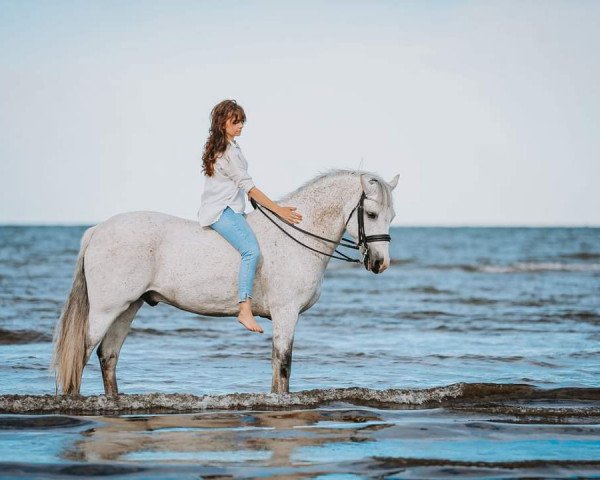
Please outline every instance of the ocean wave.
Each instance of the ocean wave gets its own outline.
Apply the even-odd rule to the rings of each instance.
[[[102,395],[90,396],[36,395],[0,395],[0,413],[54,413],[79,414],[128,413],[178,413],[211,410],[272,410],[298,408],[314,408],[340,402],[377,408],[435,408],[439,407],[464,408],[516,408],[520,414],[530,407],[505,405],[509,403],[539,401],[558,402],[594,402],[581,410],[598,416],[600,412],[600,388],[567,387],[552,389],[543,389],[527,384],[461,383],[422,389],[393,389],[379,390],[357,387],[334,389],[317,389],[283,394],[261,393],[239,393],[199,396],[191,394],[159,393],[137,394],[124,394],[112,397]]]
[[[466,272],[481,273],[495,273],[499,274],[510,273],[535,273],[553,271],[576,272],[591,272],[600,271],[600,263],[575,263],[553,262],[517,262],[507,265],[500,265],[456,264],[436,264],[427,266],[430,268],[442,270],[447,270],[458,269]]]
[[[205,338],[215,338],[216,334],[213,332],[208,332],[204,329],[191,328],[187,327],[175,329],[168,329],[160,330],[152,328],[132,327],[130,330],[130,335],[135,336],[187,336],[196,337],[201,334]]]
[[[390,261],[390,265],[402,265],[409,264],[414,262],[414,259],[410,258],[391,258]]]
[[[600,263],[594,263],[590,264],[578,263],[544,262],[518,262],[513,264],[505,266],[484,265],[480,267],[480,271],[488,273],[503,273],[526,272],[560,271],[584,272],[585,271],[600,271]]]
[[[428,319],[438,317],[454,317],[458,315],[451,313],[442,311],[434,310],[423,310],[421,311],[403,312],[399,312],[393,315],[394,318],[403,319],[417,320],[422,319]]]
[[[43,343],[52,341],[52,336],[46,333],[30,330],[20,330],[14,331],[0,328],[0,345],[26,344],[31,343]]]
[[[431,294],[452,294],[455,293],[451,290],[444,289],[440,289],[434,286],[430,285],[426,285],[424,286],[420,286],[408,288],[407,290],[414,293]]]
[[[536,322],[545,323],[554,323],[566,319],[596,325],[600,324],[600,314],[596,312],[583,310],[584,311],[569,310],[565,310],[553,315],[544,315],[535,320]]]
[[[584,252],[578,252],[570,254],[565,254],[559,256],[562,258],[572,259],[585,260],[593,260],[600,259],[600,253],[582,251]]]

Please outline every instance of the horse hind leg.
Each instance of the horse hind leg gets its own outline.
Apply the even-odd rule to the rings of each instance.
[[[86,338],[86,348],[85,357],[83,362],[83,366],[87,365],[93,352],[96,347],[106,335],[112,325],[123,313],[127,311],[130,305],[129,303],[125,303],[121,306],[108,309],[97,307],[90,307],[88,317],[88,326]]]
[[[106,395],[118,395],[118,389],[116,375],[116,367],[121,349],[126,337],[129,332],[131,323],[144,301],[140,299],[131,303],[129,307],[114,320],[108,329],[97,349],[97,355],[99,359],[105,392]]]

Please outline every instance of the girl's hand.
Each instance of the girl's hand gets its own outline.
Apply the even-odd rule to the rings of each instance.
[[[295,212],[296,207],[280,207],[277,214],[290,223],[294,224],[298,223],[302,220],[302,216],[299,212]]]

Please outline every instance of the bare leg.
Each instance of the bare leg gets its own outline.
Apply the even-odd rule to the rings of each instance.
[[[238,315],[238,319],[240,323],[245,326],[248,330],[260,333],[263,333],[263,329],[256,321],[252,313],[252,302],[251,298],[247,298],[247,300],[239,303],[240,307],[240,311]]]

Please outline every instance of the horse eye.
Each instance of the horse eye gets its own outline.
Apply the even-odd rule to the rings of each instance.
[[[377,217],[377,214],[370,212],[368,212],[367,215],[369,218],[373,219]]]

